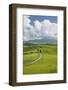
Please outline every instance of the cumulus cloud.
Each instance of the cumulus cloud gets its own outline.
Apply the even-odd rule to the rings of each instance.
[[[57,37],[57,24],[55,23],[53,23],[49,20],[44,20],[40,22],[39,20],[35,20],[33,23],[35,24],[31,24],[31,21],[30,16],[24,16],[24,41],[33,40],[37,39],[41,39],[47,36],[48,37],[52,37],[56,39]]]
[[[42,25],[40,21],[36,20],[35,22],[34,20],[34,28],[38,31],[40,31],[42,27]]]
[[[44,37],[46,35],[47,36],[56,38],[57,30],[57,24],[55,23],[53,23],[48,20],[44,20],[42,23],[42,28]]]

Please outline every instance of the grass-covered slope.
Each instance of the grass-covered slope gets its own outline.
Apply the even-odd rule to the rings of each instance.
[[[24,50],[23,65],[23,74],[38,74],[53,73],[57,73],[57,45],[53,44],[39,44],[41,45],[35,44],[36,45],[31,44],[26,46],[24,44]],[[41,53],[42,57],[36,62],[32,64],[29,63],[31,63],[38,58],[39,58],[39,52],[40,54],[39,49],[41,49]]]

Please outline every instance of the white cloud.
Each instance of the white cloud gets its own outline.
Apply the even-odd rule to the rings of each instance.
[[[35,22],[34,20],[34,28],[38,31],[40,31],[42,27],[42,25],[40,21],[36,20]]]
[[[29,16],[24,16],[24,25],[25,27],[31,24],[29,23],[31,22],[29,18]]]
[[[29,41],[27,40],[33,39],[34,35],[34,27],[30,24],[31,20],[30,21],[29,16],[24,16],[24,41]]]
[[[55,23],[53,23],[48,20],[44,20],[42,23],[42,26],[43,34],[50,37],[56,37],[57,31],[57,24]]]
[[[46,36],[55,38],[56,40],[57,36],[57,24],[55,23],[50,22],[50,20],[43,20],[41,23],[39,20],[35,20],[33,23],[35,24],[33,25],[29,24],[31,23],[31,21],[29,17],[31,16],[24,16],[24,41],[32,40],[36,39],[40,39]]]

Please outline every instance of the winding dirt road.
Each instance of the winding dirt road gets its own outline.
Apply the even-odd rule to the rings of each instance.
[[[35,63],[41,59],[42,55],[40,52],[38,56],[39,56],[37,59],[33,60],[34,61],[25,65],[27,66],[31,65]]]

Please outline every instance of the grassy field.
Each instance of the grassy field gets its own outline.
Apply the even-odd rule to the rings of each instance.
[[[31,44],[26,46],[25,44],[24,46],[23,50],[24,48],[24,53],[23,68],[23,74],[27,74],[25,75],[30,74],[38,74],[53,73],[57,73],[57,45],[51,44],[39,44],[41,45],[35,44],[36,45]],[[34,62],[34,61],[38,59],[40,57],[40,59],[38,61]],[[41,50],[41,53],[38,51]],[[39,56],[41,55],[41,57]],[[35,63],[32,63],[33,62]]]

